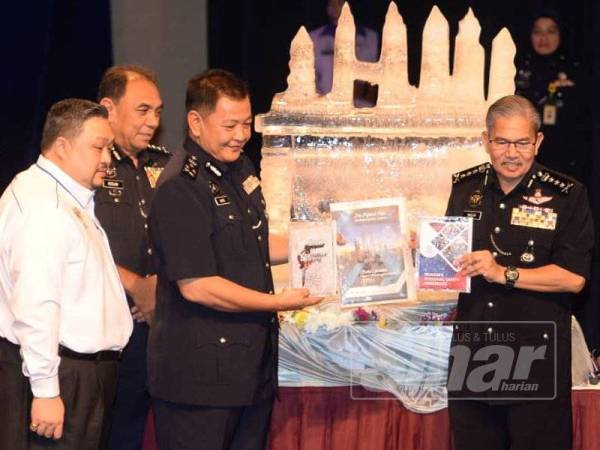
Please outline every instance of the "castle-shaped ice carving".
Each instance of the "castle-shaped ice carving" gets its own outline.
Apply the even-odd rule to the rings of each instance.
[[[275,95],[270,113],[257,117],[257,129],[267,132],[272,126],[291,127],[310,126],[312,131],[345,126],[356,129],[362,126],[369,129],[376,127],[376,133],[427,134],[458,134],[464,129],[480,130],[488,103],[484,96],[484,50],[479,43],[480,25],[470,9],[459,25],[455,48],[454,73],[450,74],[448,23],[438,8],[434,6],[424,28],[423,37],[420,85],[418,89],[408,83],[406,26],[393,1],[389,6],[382,34],[382,49],[378,63],[358,61],[355,55],[355,26],[349,5],[345,4],[338,22],[335,39],[333,85],[332,91],[324,96],[318,95],[315,88],[314,52],[311,38],[305,28],[301,27],[292,42],[290,52],[290,71],[287,91]],[[515,47],[508,31],[504,28],[493,41],[490,74],[489,101],[514,92],[514,60]],[[354,80],[363,80],[379,86],[376,107],[356,109],[353,105],[353,92]]]
[[[489,104],[501,96],[514,93],[514,63],[515,45],[505,28],[493,39],[488,99],[484,98],[484,51],[479,42],[480,26],[471,9],[460,22],[456,41],[453,71],[450,75],[448,22],[437,7],[433,8],[423,30],[422,60],[419,89],[408,83],[406,26],[395,4],[390,2],[382,34],[382,48],[379,62],[357,61],[355,54],[355,23],[348,4],[344,4],[335,35],[333,86],[331,93],[321,96],[316,93],[313,44],[305,28],[301,27],[291,44],[288,89],[274,96],[271,112],[256,117],[256,127],[263,135],[262,182],[270,216],[271,229],[284,233],[290,220],[319,220],[328,216],[330,202],[404,196],[407,200],[410,221],[414,226],[420,215],[443,215],[450,190],[452,173],[488,160],[479,138],[485,126],[484,115]],[[353,104],[353,86],[356,79],[378,84],[378,98],[375,107],[355,108]]]

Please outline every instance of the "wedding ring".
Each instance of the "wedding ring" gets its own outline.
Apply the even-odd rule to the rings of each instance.
[[[31,423],[33,424],[30,425],[30,429],[33,431],[34,431],[38,428],[38,424]]]

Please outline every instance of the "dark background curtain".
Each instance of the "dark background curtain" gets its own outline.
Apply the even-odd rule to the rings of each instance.
[[[210,67],[226,68],[248,81],[252,94],[252,103],[255,114],[268,111],[274,93],[285,90],[288,71],[289,45],[300,26],[304,25],[309,31],[327,23],[326,6],[328,0],[302,0],[288,1],[266,0],[240,0],[230,1],[210,0],[209,5],[209,59]],[[482,26],[481,43],[486,50],[486,73],[492,40],[502,27],[507,27],[520,48],[528,48],[529,32],[532,14],[543,8],[551,8],[561,14],[565,30],[563,41],[574,58],[589,61],[592,45],[585,49],[585,33],[591,31],[591,19],[589,13],[593,0],[577,0],[573,1],[511,0],[496,1],[490,0],[394,0],[407,26],[408,39],[409,79],[412,84],[418,85],[421,50],[422,29],[433,5],[437,5],[450,23],[451,43],[458,32],[458,23],[471,7]],[[356,23],[381,31],[389,4],[389,0],[349,0]],[[255,139],[246,150],[254,161],[258,161],[259,139]]]
[[[32,2],[5,1],[2,5],[2,26],[0,30],[3,66],[0,72],[0,97],[3,106],[0,116],[0,189],[4,189],[15,174],[33,162],[39,153],[39,144],[43,122],[48,109],[56,101],[69,97],[95,99],[97,85],[104,70],[112,64],[112,53],[109,0],[80,1],[76,0],[43,0]]]

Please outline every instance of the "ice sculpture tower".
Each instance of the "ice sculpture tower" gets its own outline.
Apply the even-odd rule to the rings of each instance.
[[[480,26],[471,9],[460,22],[452,74],[449,69],[449,24],[437,7],[433,8],[424,28],[420,85],[418,89],[408,83],[406,26],[395,4],[390,2],[382,34],[382,48],[379,62],[360,62],[355,55],[355,23],[348,4],[344,4],[335,35],[333,89],[322,97],[315,90],[314,54],[312,41],[305,28],[301,27],[291,44],[288,89],[274,96],[271,112],[256,117],[256,127],[263,135],[262,179],[273,230],[284,232],[291,217],[300,220],[317,220],[328,215],[328,204],[333,201],[349,201],[402,195],[406,198],[413,224],[418,215],[443,215],[451,184],[451,173],[487,161],[480,139],[487,106],[501,96],[513,93],[515,46],[507,30],[503,29],[493,40],[488,100],[484,96],[484,51],[479,42]],[[353,104],[353,84],[356,79],[379,85],[378,98],[375,107],[355,108]]]

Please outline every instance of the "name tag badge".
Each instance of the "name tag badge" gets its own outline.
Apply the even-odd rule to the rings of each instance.
[[[511,218],[511,223],[512,225],[551,230],[555,230],[558,215],[554,211],[552,208],[543,208],[538,206],[524,205],[520,205],[516,208],[513,208]]]
[[[545,105],[543,111],[543,124],[546,125],[554,125],[556,124],[557,114],[557,109],[555,105]]]
[[[260,182],[258,178],[254,175],[250,175],[242,184],[244,190],[249,196],[259,185],[260,187]]]
[[[231,204],[230,203],[229,198],[225,195],[220,195],[222,196],[215,196],[214,199],[217,206],[222,206]]]
[[[103,187],[109,189],[123,189],[124,187],[124,183],[122,180],[106,179],[106,177],[103,181]]]
[[[464,210],[464,212],[463,212],[465,217],[469,217],[473,219],[474,220],[481,220],[482,215],[482,211]]]

